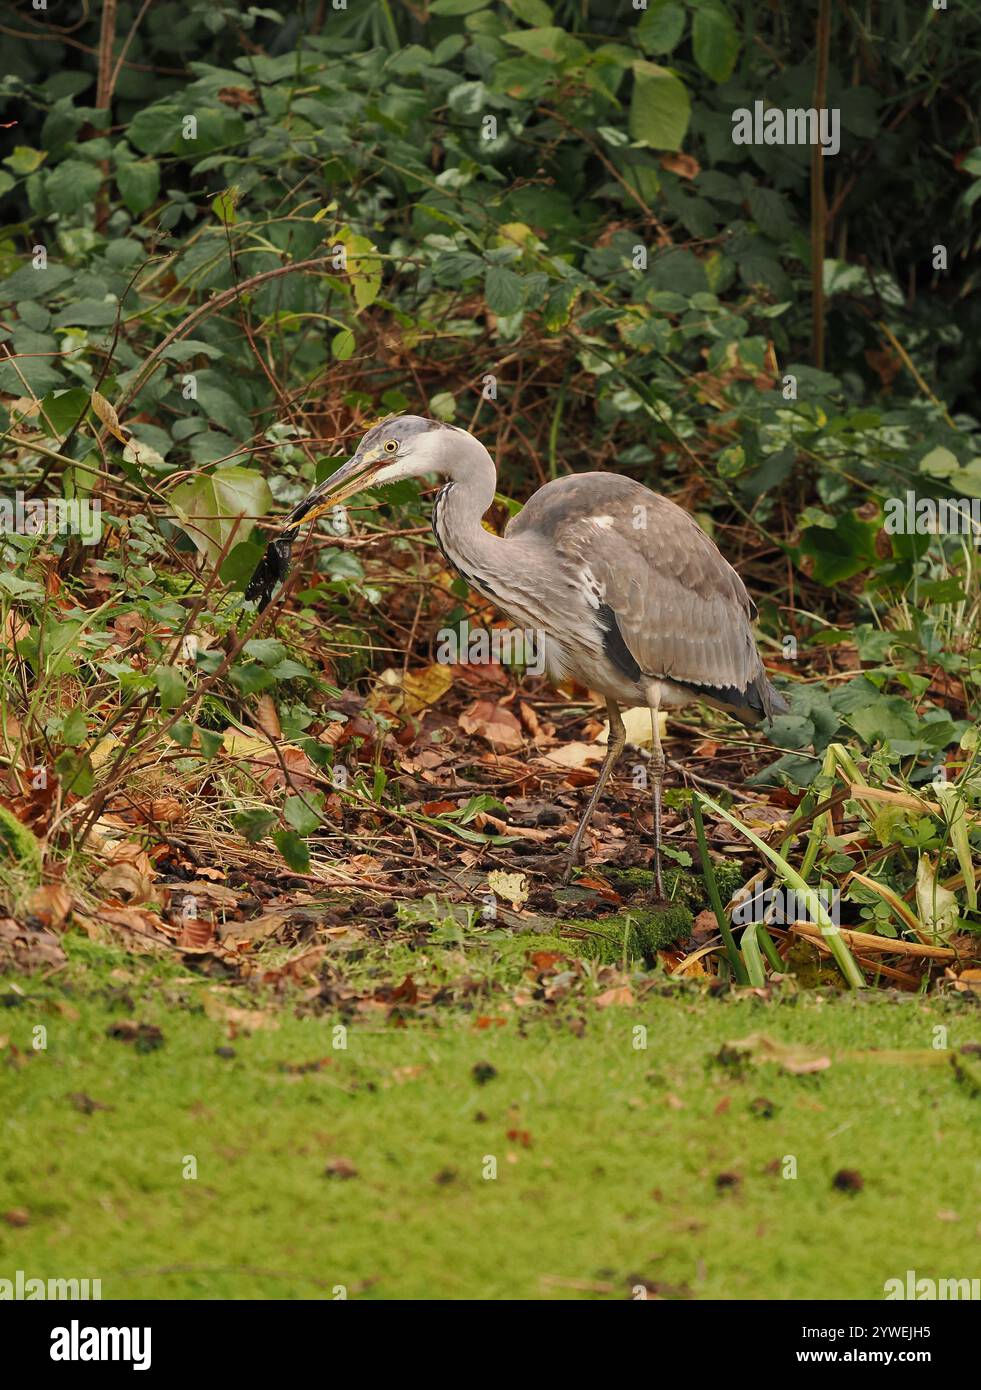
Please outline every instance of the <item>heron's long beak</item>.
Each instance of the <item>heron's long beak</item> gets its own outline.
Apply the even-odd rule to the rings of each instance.
[[[281,529],[288,530],[322,515],[354,494],[364,489],[379,470],[387,463],[392,462],[392,454],[385,454],[380,448],[371,448],[365,451],[360,450],[333,475],[308,494],[289,514]]]

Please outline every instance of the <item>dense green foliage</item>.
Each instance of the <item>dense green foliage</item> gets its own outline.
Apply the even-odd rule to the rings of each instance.
[[[970,388],[980,364],[974,249],[981,171],[976,110],[981,32],[974,14],[900,2],[868,19],[834,6],[827,79],[816,77],[820,7],[651,0],[644,8],[525,0],[433,0],[427,10],[379,2],[277,11],[205,4],[118,7],[119,63],[98,62],[98,14],[63,32],[32,16],[6,27],[5,113],[12,119],[0,180],[8,213],[0,250],[6,484],[102,495],[106,529],[98,569],[143,616],[149,663],[104,660],[104,619],[81,607],[46,628],[38,541],[14,535],[0,586],[28,621],[16,655],[56,677],[71,668],[91,692],[86,709],[25,723],[26,735],[53,749],[65,787],[87,796],[98,783],[85,741],[99,733],[95,694],[145,702],[163,731],[212,755],[231,713],[263,690],[278,689],[287,735],[307,730],[332,692],[285,643],[245,632],[253,617],[240,595],[263,545],[228,519],[237,509],[257,519],[296,501],[374,415],[403,408],[465,423],[488,441],[512,497],[569,467],[618,467],[681,497],[719,536],[762,600],[766,639],[789,675],[807,647],[849,679],[791,684],[792,710],[772,731],[780,756],[759,781],[806,787],[833,739],[872,759],[873,777],[929,781],[946,758],[974,803],[978,677],[978,550],[962,537],[890,534],[881,525],[890,496],[981,497],[981,446]],[[354,552],[325,546],[298,622],[343,618],[353,654],[390,635],[378,605],[385,593]],[[825,198],[815,197],[809,147],[733,143],[733,111],[761,101],[780,108],[826,105],[841,113],[840,151],[816,162]],[[217,641],[179,669],[166,634],[188,624],[188,578],[168,571],[196,550],[220,572],[194,611]],[[281,848],[302,868],[308,814],[281,829]],[[71,541],[54,544],[60,578],[75,581],[84,567]],[[912,836],[918,849],[946,850],[950,835],[935,825]],[[421,520],[411,488],[391,500]],[[225,660],[230,634],[254,638]],[[257,839],[273,821],[245,822]],[[814,283],[814,237],[824,260]]]
[[[282,10],[233,3],[105,0],[0,12],[0,966],[5,1019],[0,1037],[0,1257],[35,1276],[90,1271],[113,1297],[882,1297],[887,1279],[969,1273],[981,921],[981,536],[905,522],[921,501],[981,502],[979,270],[981,27],[976,0],[362,0],[310,0]],[[791,708],[767,729],[746,731],[715,710],[671,711],[662,902],[648,868],[654,817],[637,723],[629,773],[606,786],[583,873],[560,886],[560,852],[601,760],[602,725],[588,691],[485,662],[471,669],[436,656],[439,628],[495,620],[433,544],[421,489],[406,482],[306,527],[285,586],[259,611],[245,589],[279,520],[389,411],[429,415],[472,429],[496,456],[501,492],[486,521],[497,530],[537,486],[572,469],[620,470],[679,500],[716,539],[760,604],[760,650]],[[744,122],[812,107],[832,114],[828,147],[739,141]],[[9,523],[21,501],[102,506],[100,533]]]

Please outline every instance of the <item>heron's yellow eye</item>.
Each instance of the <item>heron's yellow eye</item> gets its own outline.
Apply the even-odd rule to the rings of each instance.
[[[388,453],[393,453],[397,452],[399,446],[397,441],[393,439],[389,439],[383,444],[384,451]]]

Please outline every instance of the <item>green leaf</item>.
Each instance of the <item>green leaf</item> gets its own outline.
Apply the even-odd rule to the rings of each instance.
[[[154,672],[154,679],[160,695],[161,709],[173,709],[178,707],[185,701],[187,694],[186,682],[179,672],[172,666],[166,665],[159,665]]]
[[[56,314],[52,320],[52,327],[57,328],[68,326],[91,327],[107,327],[114,324],[118,308],[118,301],[114,298],[107,300],[85,299],[83,298],[68,304]]]
[[[496,316],[507,316],[516,312],[523,304],[524,290],[522,278],[505,267],[499,266],[490,266],[485,276],[484,291],[487,306]]]
[[[550,26],[504,34],[501,36],[505,42],[531,55],[540,61],[552,64],[578,61],[586,56],[587,50],[583,44],[560,28]]]
[[[49,263],[42,269],[29,262],[0,282],[0,302],[9,303],[23,299],[40,300],[58,291],[72,276],[72,271],[65,266]]]
[[[758,924],[754,922],[745,927],[741,940],[742,959],[747,973],[749,984],[756,988],[765,988],[766,980],[758,933]]]
[[[740,46],[739,35],[731,18],[721,5],[709,4],[696,9],[693,24],[693,46],[695,59],[700,69],[717,83],[725,82],[732,74]]]
[[[77,213],[93,203],[102,185],[102,175],[97,166],[80,160],[69,159],[58,165],[47,179],[46,193],[54,211],[64,217]]]
[[[691,109],[689,93],[682,82],[669,70],[644,60],[633,63],[634,85],[629,117],[629,131],[635,140],[656,149],[679,150],[689,124]]]
[[[331,352],[334,358],[340,361],[345,361],[351,358],[355,350],[355,338],[350,329],[344,329],[334,335],[331,341]]]
[[[225,190],[212,200],[212,209],[216,217],[223,223],[233,226],[237,221],[237,214],[236,210],[239,196],[236,188]]]
[[[220,567],[220,577],[222,582],[237,590],[244,590],[265,553],[265,546],[262,542],[245,541],[234,544]]]
[[[543,324],[549,332],[558,332],[569,323],[572,309],[580,293],[580,287],[568,283],[555,286],[550,291],[543,310]]]
[[[181,111],[175,106],[162,104],[143,108],[135,115],[126,132],[128,142],[144,153],[152,155],[170,149],[178,138],[181,130]]]
[[[87,723],[84,710],[76,707],[64,719],[61,732],[62,740],[67,747],[76,747],[83,742],[87,734]]]
[[[808,527],[801,532],[800,551],[813,560],[813,579],[827,586],[833,586],[852,576],[875,566],[877,562],[876,541],[880,527],[878,521],[863,521],[852,511],[846,510],[837,515],[829,529],[819,525]]]
[[[310,835],[318,828],[322,820],[319,808],[324,798],[319,795],[315,797],[294,795],[286,799],[283,809],[284,817],[290,826],[301,836]]]
[[[90,393],[80,388],[73,388],[69,390],[49,393],[41,402],[40,416],[47,427],[60,438],[65,437],[88,409]]]
[[[64,792],[83,797],[90,793],[94,784],[93,770],[87,754],[77,754],[65,751],[56,759],[55,766]]]
[[[963,789],[944,783],[935,783],[934,789],[948,823],[951,839],[963,877],[968,908],[976,912],[978,905],[976,875],[969,835],[966,794]]]
[[[182,748],[190,749],[193,743],[194,727],[187,719],[181,719],[174,723],[169,732],[169,737]]]
[[[309,872],[310,862],[308,847],[295,831],[277,831],[272,837],[283,858],[289,867],[299,873],[305,874]]]
[[[780,241],[792,234],[794,226],[784,197],[774,189],[758,186],[752,189],[749,195],[749,206],[754,219],[764,233],[775,241]]]
[[[252,662],[245,664],[232,666],[228,672],[230,681],[241,694],[248,695],[258,693],[268,688],[275,683],[275,677],[257,662]]]
[[[160,179],[160,170],[157,161],[150,159],[121,164],[117,169],[116,182],[120,195],[127,207],[134,215],[138,215],[153,205],[159,195]]]
[[[211,759],[220,751],[223,741],[222,735],[212,730],[202,729],[198,725],[197,729],[202,755],[207,759]]]
[[[639,43],[645,52],[660,55],[670,53],[678,45],[685,28],[686,14],[684,6],[676,0],[651,0],[649,7],[639,20],[636,32]]]
[[[485,84],[480,81],[469,81],[454,86],[448,93],[447,100],[449,108],[457,115],[467,116],[474,115],[486,110],[488,102],[488,93]],[[466,253],[450,253],[450,256],[465,256]],[[440,263],[441,270],[445,260],[450,257],[442,257]]]
[[[249,418],[239,402],[231,392],[216,384],[215,379],[217,373],[210,371],[198,373],[198,402],[208,417],[234,437],[243,441],[249,438],[252,428]]]
[[[485,8],[489,5],[490,0],[431,0],[428,9],[430,14],[440,16],[449,16],[454,17],[468,15]]]
[[[445,391],[436,394],[430,398],[429,407],[432,414],[445,421],[451,421],[457,413],[457,407],[455,398],[451,392]]]
[[[233,531],[245,540],[252,527],[249,519],[266,516],[274,504],[268,484],[260,473],[243,467],[232,466],[218,469],[179,486],[169,495],[177,520],[201,553],[213,562],[217,558]]]
[[[35,172],[41,165],[47,157],[47,152],[24,146],[16,146],[11,154],[2,161],[17,175],[25,175]]]
[[[268,835],[277,820],[275,813],[259,809],[253,809],[238,813],[232,817],[234,827],[250,844],[254,844]]]
[[[268,672],[275,682],[297,679],[312,679],[312,674],[308,668],[292,659],[288,658],[268,668]]]
[[[265,665],[274,665],[284,659],[287,653],[285,645],[277,639],[271,638],[257,638],[246,642],[243,649],[246,656]]]
[[[957,457],[948,449],[942,446],[936,446],[927,453],[920,461],[917,469],[922,473],[932,477],[949,478],[956,474],[959,469],[959,463]]]
[[[920,733],[919,721],[913,706],[901,696],[879,696],[874,701],[848,714],[846,720],[865,743],[871,746],[875,743],[888,740],[892,742],[916,740]]]
[[[182,121],[177,133],[179,137],[175,146],[176,151],[182,155],[186,150],[189,155],[198,158],[219,149],[237,145],[245,138],[246,126],[240,114],[222,105],[217,108],[194,109],[197,125],[195,137],[189,139],[185,134]]]
[[[544,0],[506,0],[510,8],[516,17],[528,25],[545,26],[551,25],[554,21],[554,17],[550,7]]]

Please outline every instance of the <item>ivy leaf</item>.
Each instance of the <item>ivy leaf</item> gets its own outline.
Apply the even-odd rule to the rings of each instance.
[[[268,484],[260,473],[243,467],[231,466],[216,470],[179,486],[169,495],[178,523],[190,537],[199,551],[211,561],[215,561],[238,523],[236,534],[246,539],[251,529],[250,519],[266,516],[274,504]]]
[[[77,423],[89,406],[89,393],[82,388],[73,388],[69,390],[49,393],[41,402],[40,415],[47,427],[60,438],[64,438]]]

